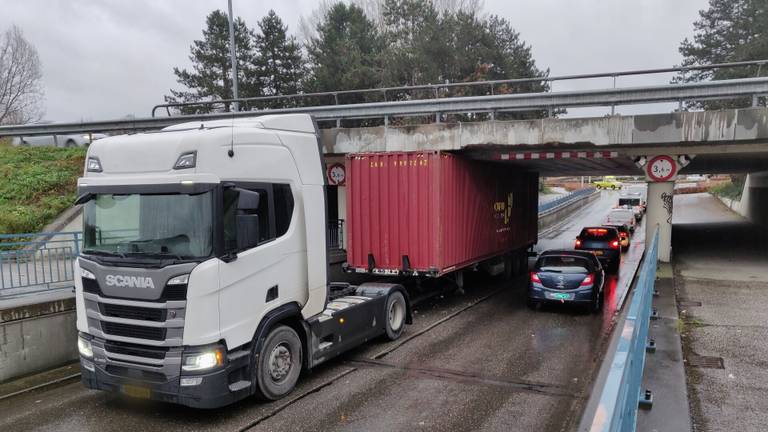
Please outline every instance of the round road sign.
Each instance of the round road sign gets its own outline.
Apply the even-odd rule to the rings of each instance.
[[[327,176],[329,184],[333,186],[341,186],[345,184],[346,177],[345,166],[340,163],[334,163],[328,167],[327,172]]]
[[[674,177],[677,173],[677,166],[675,160],[671,157],[666,155],[654,156],[647,165],[646,173],[651,180],[657,182],[663,182],[668,181]]]

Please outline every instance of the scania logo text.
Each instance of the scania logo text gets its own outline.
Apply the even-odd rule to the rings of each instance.
[[[134,288],[145,288],[154,289],[155,287],[151,277],[132,276],[116,275],[106,275],[105,281],[107,286],[127,287]]]

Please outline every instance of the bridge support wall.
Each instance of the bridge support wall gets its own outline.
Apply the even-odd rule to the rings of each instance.
[[[674,182],[648,182],[646,225],[646,239],[652,238],[657,225],[659,229],[658,248],[658,260],[661,262],[670,262],[671,250],[672,221],[673,209],[673,202]],[[651,242],[647,241],[646,246],[648,247]]]
[[[768,238],[768,171],[763,172],[753,173],[748,175],[745,185],[741,200],[742,209],[744,209],[749,220],[758,226],[762,228],[762,234]]]

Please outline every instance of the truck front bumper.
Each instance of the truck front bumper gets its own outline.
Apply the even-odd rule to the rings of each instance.
[[[232,389],[230,383],[230,373],[234,372],[233,364],[229,364],[223,368],[210,373],[185,376],[179,376],[165,380],[151,380],[144,376],[141,371],[124,367],[119,367],[120,375],[114,374],[114,368],[93,363],[91,360],[81,357],[81,381],[87,388],[124,394],[132,397],[172,403],[198,408],[212,409],[227,405],[251,395],[250,386],[244,388]],[[199,384],[182,386],[181,381],[185,378],[199,378]]]

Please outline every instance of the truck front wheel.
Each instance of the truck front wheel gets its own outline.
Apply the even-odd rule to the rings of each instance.
[[[399,338],[403,331],[405,324],[407,309],[405,299],[402,293],[398,291],[394,291],[388,296],[386,304],[386,312],[387,316],[386,323],[386,335],[391,340],[395,340]]]
[[[269,400],[276,400],[282,398],[293,390],[298,380],[302,366],[302,345],[299,337],[293,329],[287,326],[279,325],[272,329],[264,341],[255,363],[254,375],[257,381],[257,391],[262,398]]]

